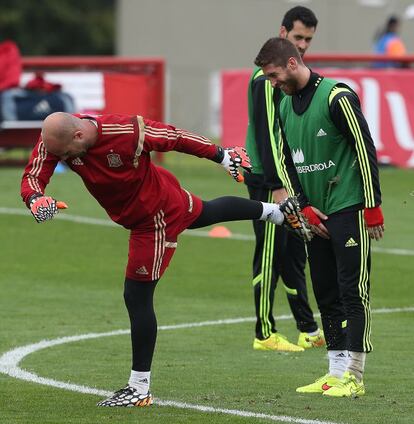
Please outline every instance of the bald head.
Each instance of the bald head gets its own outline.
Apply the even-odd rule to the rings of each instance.
[[[93,145],[97,137],[96,127],[90,121],[78,118],[68,113],[61,112],[51,113],[44,121],[42,128],[42,139],[47,151],[59,157],[64,160],[70,157],[79,157],[84,155],[89,147]]]
[[[49,152],[54,153],[66,148],[71,141],[75,132],[78,128],[80,119],[73,116],[67,113],[61,112],[57,112],[49,115],[44,121],[42,127],[42,137],[44,145]]]

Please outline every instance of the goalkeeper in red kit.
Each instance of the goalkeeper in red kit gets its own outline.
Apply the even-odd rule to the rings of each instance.
[[[222,165],[238,182],[242,179],[238,168],[250,169],[249,159],[243,148],[225,148],[212,144],[207,138],[158,122],[131,115],[75,115],[59,112],[49,115],[44,122],[41,134],[24,172],[21,188],[21,196],[37,222],[49,220],[58,212],[59,202],[45,194],[45,189],[59,161],[63,161],[81,177],[87,189],[105,210],[113,221],[130,230],[129,248],[124,287],[124,297],[131,324],[132,358],[132,368],[128,384],[108,398],[98,403],[99,406],[147,406],[152,404],[152,396],[150,392],[150,372],[157,332],[157,323],[153,303],[154,290],[175,252],[178,235],[186,229],[193,229],[220,222],[239,220],[261,220],[288,226],[305,238],[309,237],[310,229],[303,220],[295,199],[289,198],[279,205],[230,196],[204,201],[181,187],[177,179],[168,171],[151,163],[150,151],[164,152],[173,150],[211,160]]]

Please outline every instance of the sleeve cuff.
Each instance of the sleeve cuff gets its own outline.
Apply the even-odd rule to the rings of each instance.
[[[30,210],[30,208],[32,201],[39,197],[41,197],[44,195],[41,193],[35,193],[28,197],[28,199],[26,201],[26,205]]]
[[[215,155],[211,160],[219,164],[223,161],[224,157],[224,149],[220,146],[216,145],[216,148],[217,150]]]

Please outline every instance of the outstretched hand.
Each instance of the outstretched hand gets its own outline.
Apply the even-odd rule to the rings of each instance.
[[[57,201],[49,196],[40,196],[34,198],[30,203],[30,208],[31,212],[37,223],[41,223],[47,220],[51,219],[57,214],[59,209],[67,209],[68,207],[65,202]]]
[[[221,164],[228,172],[237,182],[243,182],[244,178],[239,169],[240,167],[249,172],[251,172],[251,166],[250,159],[248,155],[246,150],[242,147],[237,146],[230,148],[223,148],[224,157]]]

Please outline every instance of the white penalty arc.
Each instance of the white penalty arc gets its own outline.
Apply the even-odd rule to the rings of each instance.
[[[64,382],[39,376],[36,374],[22,369],[19,365],[22,360],[29,355],[38,351],[51,347],[68,343],[91,339],[129,334],[129,330],[118,330],[102,333],[91,333],[87,334],[63,337],[51,340],[43,340],[37,343],[31,344],[13,349],[0,356],[0,372],[7,375],[18,379],[81,393],[97,395],[104,397],[110,396],[111,392],[106,390]],[[173,407],[183,409],[188,409],[206,413],[214,413],[261,419],[286,423],[309,424],[340,424],[334,422],[318,420],[312,420],[289,416],[280,416],[241,410],[218,408],[210,406],[193,404],[169,400],[156,399],[156,404],[162,406]],[[255,317],[248,317],[244,318],[238,318],[180,324],[164,326],[160,326],[158,330],[171,330],[209,326],[216,325],[228,325],[254,321]],[[414,312],[414,307],[407,307],[403,308],[385,308],[374,310],[371,312],[384,314],[385,313]],[[278,320],[292,319],[292,315],[283,315],[275,318]]]
[[[123,228],[108,219],[96,218],[67,214],[68,213],[62,213],[53,218],[55,219],[84,224],[112,227]],[[410,249],[390,248],[385,248],[377,246],[372,246],[371,249],[373,252],[387,254],[402,256],[414,256],[414,250]],[[31,217],[31,216],[27,209],[21,208],[16,208],[0,207],[0,214],[24,216]],[[231,236],[222,239],[232,240],[254,241],[254,235],[233,233]],[[186,230],[183,234],[187,236],[202,237],[211,237],[208,231],[194,230]]]
[[[15,378],[62,389],[80,393],[96,395],[104,397],[110,396],[112,392],[91,387],[64,382],[48,378],[41,377],[33,373],[21,369],[18,365],[26,356],[30,354],[46,348],[72,342],[97,338],[128,334],[130,330],[120,330],[104,333],[93,333],[75,336],[64,337],[52,340],[44,340],[38,343],[33,344],[14,349],[8,352],[0,357],[0,372],[4,373]],[[193,404],[169,400],[155,399],[156,405],[171,407],[182,409],[188,409],[206,413],[215,413],[260,419],[287,423],[310,424],[341,424],[328,421],[306,419],[287,416],[280,416],[241,410],[218,408],[210,406]]]
[[[40,384],[76,392],[101,396],[106,397],[110,396],[112,392],[96,388],[59,381],[53,379],[41,377],[34,373],[26,371],[19,367],[19,363],[30,354],[41,350],[47,348],[68,343],[91,339],[129,334],[129,330],[118,330],[114,331],[101,333],[92,333],[81,335],[63,337],[51,340],[43,340],[37,343],[16,348],[7,352],[0,357],[0,372],[15,378]],[[155,401],[156,405],[184,409],[194,410],[199,412],[221,414],[286,423],[309,424],[342,424],[336,422],[306,419],[297,417],[278,415],[274,415],[242,410],[219,408],[206,405],[201,405],[193,404],[171,400],[164,400],[156,398]],[[169,330],[199,327],[214,325],[223,325],[234,324],[253,321],[255,319],[250,317],[248,318],[239,318],[199,322],[165,326],[160,326],[158,330]],[[278,316],[277,319],[292,319],[291,315]]]

